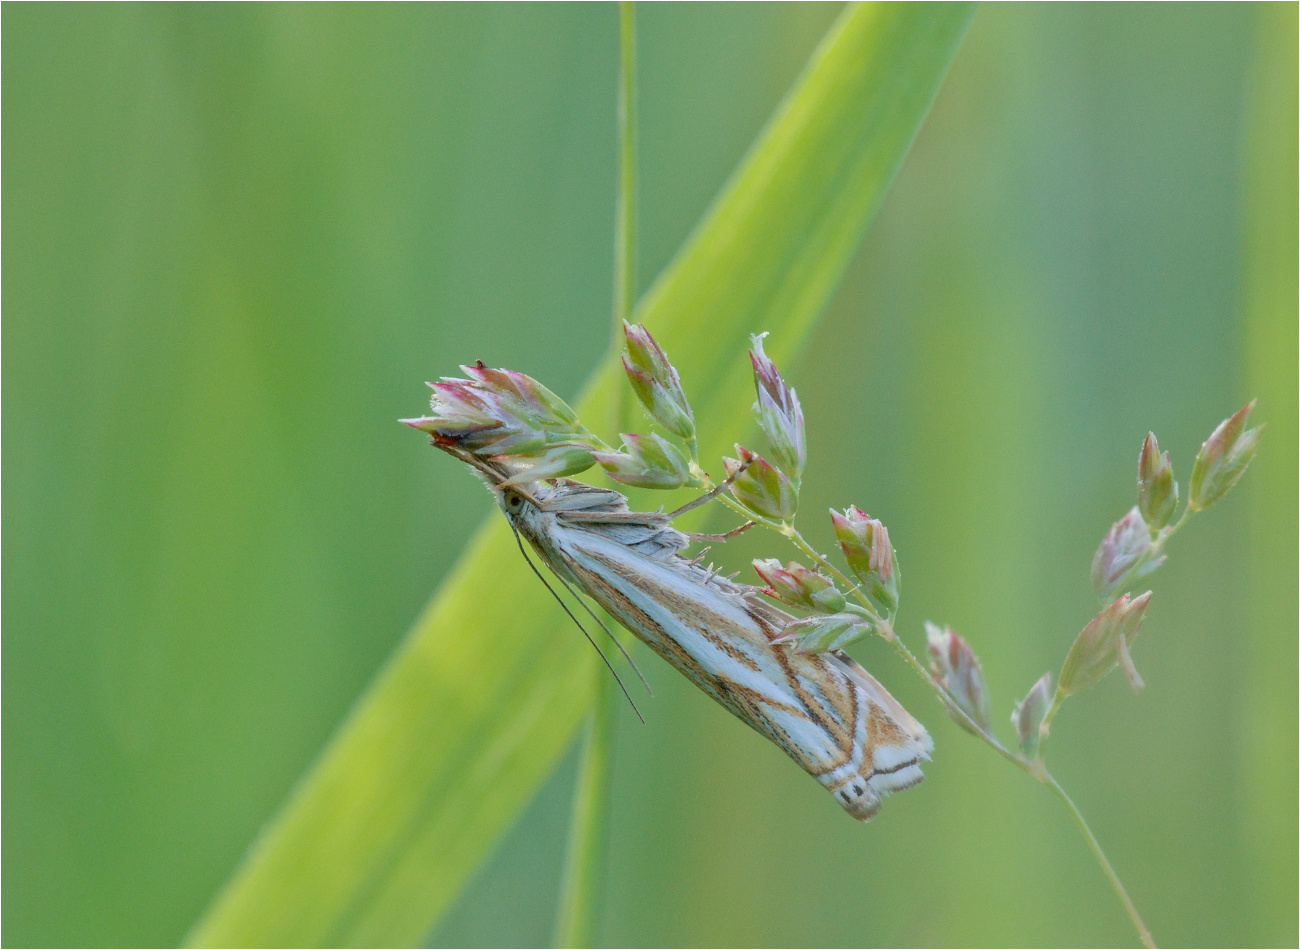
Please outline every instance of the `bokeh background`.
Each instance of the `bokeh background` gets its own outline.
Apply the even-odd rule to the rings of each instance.
[[[426,380],[475,359],[524,371],[571,397],[606,348],[612,279],[617,11],[612,5],[257,6],[7,5],[4,11],[3,940],[8,945],[176,944],[411,623],[491,504],[476,482],[393,421],[420,411]],[[1159,940],[1171,945],[1294,945],[1297,940],[1296,7],[1243,5],[991,5],[980,10],[936,105],[837,297],[791,373],[810,418],[806,510],[855,502],[889,523],[907,573],[901,624],[918,647],[923,618],[953,623],[981,652],[1000,720],[1095,611],[1086,570],[1100,535],[1132,502],[1136,450],[1153,427],[1184,483],[1198,444],[1218,421],[1255,394],[1269,435],[1243,486],[1176,540],[1135,656],[1149,687],[1135,698],[1117,676],[1069,704],[1055,728],[1051,754]],[[856,653],[930,727],[939,745],[926,782],[859,827],[779,753],[643,651],[656,694],[645,724],[619,722],[602,942],[618,945],[1131,944],[1132,931],[1065,815],[1048,795],[961,734],[886,649],[868,643]],[[648,5],[640,11],[641,274],[643,288],[688,233],[840,9],[836,4]],[[427,940],[432,945],[536,945],[551,934],[576,755],[570,754]],[[724,555],[732,567],[782,550],[769,538],[747,537]]]

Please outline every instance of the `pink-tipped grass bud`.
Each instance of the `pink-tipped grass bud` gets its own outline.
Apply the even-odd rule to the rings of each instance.
[[[1203,444],[1195,460],[1189,487],[1189,508],[1194,511],[1203,510],[1227,493],[1241,476],[1255,455],[1260,441],[1262,427],[1245,429],[1246,421],[1256,402],[1252,401],[1220,424]]]
[[[545,453],[552,443],[571,441],[585,433],[571,407],[548,389],[525,374],[477,365],[461,367],[469,379],[445,377],[431,384],[430,416],[400,421],[431,435],[436,443],[485,456],[533,458]]]
[[[690,480],[689,465],[682,452],[671,443],[656,434],[647,436],[625,433],[621,435],[625,451],[614,453],[593,452],[594,458],[614,480],[630,486],[657,489],[674,489],[684,486]]]
[[[749,511],[762,517],[787,523],[793,520],[798,506],[798,488],[785,474],[748,449],[735,445],[739,459],[723,458],[728,478],[735,477],[730,489],[734,498]]]
[[[624,322],[624,331],[628,350],[623,359],[623,364],[630,382],[639,399],[652,418],[680,438],[691,441],[695,436],[695,427],[692,412],[676,371],[662,349],[641,324],[630,325]]]
[[[874,622],[862,616],[847,612],[828,615],[813,615],[787,624],[778,636],[771,641],[775,644],[792,643],[795,652],[804,654],[827,652],[841,649],[872,634],[875,629]]]
[[[546,445],[547,437],[545,430],[516,413],[493,393],[479,390],[468,381],[455,379],[445,379],[430,385],[433,390],[430,416],[402,421],[431,435],[435,442],[482,455],[529,455],[540,450]]]
[[[1122,666],[1131,687],[1137,693],[1144,685],[1134,666],[1129,652],[1139,630],[1152,595],[1149,591],[1132,600],[1126,594],[1102,610],[1079,634],[1073,644],[1062,667],[1059,680],[1059,690],[1064,696],[1073,695],[1092,685],[1118,666]]]
[[[967,642],[948,627],[941,628],[927,621],[925,625],[933,675],[947,690],[955,704],[985,732],[991,727],[991,705],[981,665]],[[964,719],[949,708],[949,714],[964,730],[973,731]]]
[[[553,431],[570,432],[578,429],[578,416],[567,403],[535,379],[524,374],[504,369],[493,369],[479,364],[459,367],[484,391],[493,392],[514,412],[539,426]]]
[[[1044,674],[1034,685],[1024,699],[1017,703],[1011,717],[1021,749],[1028,755],[1032,756],[1036,755],[1040,741],[1040,728],[1052,701],[1051,676],[1050,672]]]
[[[1091,568],[1091,579],[1094,590],[1098,597],[1107,600],[1121,587],[1130,580],[1134,580],[1152,572],[1164,562],[1165,556],[1157,553],[1157,548],[1152,542],[1152,535],[1138,507],[1134,506],[1125,516],[1113,525],[1095,553]]]
[[[772,361],[765,354],[763,348],[765,333],[752,336],[750,353],[757,394],[753,409],[760,427],[767,437],[775,465],[798,487],[804,469],[807,453],[803,414],[797,395],[783,380]]]
[[[764,593],[787,604],[809,608],[825,614],[834,614],[845,610],[847,602],[843,594],[836,589],[832,580],[793,561],[783,568],[777,559],[754,559],[752,565],[766,585]]]
[[[1174,479],[1168,453],[1160,453],[1156,437],[1150,431],[1144,442],[1139,456],[1137,480],[1138,508],[1153,536],[1168,524],[1177,506],[1179,497],[1178,484]]]
[[[862,583],[864,593],[882,616],[891,619],[897,611],[901,592],[901,577],[896,553],[892,547],[887,528],[878,520],[870,517],[855,506],[851,506],[843,512],[829,510],[833,528],[849,567]]]

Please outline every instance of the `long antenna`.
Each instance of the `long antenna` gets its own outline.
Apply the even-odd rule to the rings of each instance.
[[[560,574],[552,572],[553,574],[567,590],[574,597],[614,643],[630,666],[638,676],[652,698],[653,690],[635,662],[619,640],[608,628],[580,594],[576,592]]]
[[[575,623],[598,654],[616,681],[627,700],[640,720],[644,724],[644,719],[621,679],[607,657],[562,599],[557,594],[528,556],[517,531],[512,522],[511,528],[520,551],[528,565],[570,618]]]

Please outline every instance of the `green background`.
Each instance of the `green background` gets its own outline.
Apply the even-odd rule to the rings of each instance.
[[[3,16],[4,429],[3,940],[7,945],[176,944],[405,631],[492,502],[471,478],[392,420],[421,411],[425,381],[475,359],[524,371],[573,396],[606,347],[612,286],[617,16],[613,6],[5,6]],[[1095,610],[1085,574],[1099,536],[1132,502],[1133,465],[1142,436],[1153,427],[1184,484],[1198,443],[1221,418],[1255,394],[1268,437],[1243,486],[1176,540],[1134,657],[1149,686],[1135,699],[1117,676],[1069,704],[1054,730],[1052,756],[1159,941],[1170,944],[1296,943],[1296,87],[1295,6],[1020,6],[980,9],[935,107],[845,282],[791,375],[810,419],[806,511],[855,502],[888,523],[907,575],[900,627],[918,648],[922,618],[954,624],[980,652],[1001,720]],[[642,650],[655,693],[643,727],[626,711],[618,730],[602,942],[623,945],[1129,944],[1133,932],[1057,803],[951,725],[919,682],[880,644],[855,652],[936,735],[927,781],[860,827],[779,753]],[[641,274],[644,288],[688,233],[840,9],[836,5],[648,5],[640,11]],[[575,757],[571,754],[434,932],[430,944],[544,944],[552,925]],[[721,555],[731,567],[784,551],[770,536],[746,537]]]

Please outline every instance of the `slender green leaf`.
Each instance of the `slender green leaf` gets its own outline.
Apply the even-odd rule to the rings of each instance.
[[[1290,3],[1257,7],[1256,53],[1250,90],[1245,185],[1243,274],[1246,381],[1242,401],[1258,397],[1260,419],[1268,419],[1267,444],[1247,482],[1252,503],[1249,585],[1243,600],[1251,634],[1242,643],[1247,680],[1237,727],[1244,741],[1237,787],[1244,809],[1239,831],[1246,878],[1248,942],[1261,946],[1294,942],[1297,934],[1296,779],[1297,724],[1295,715],[1297,644],[1296,574],[1297,342],[1297,9]]]
[[[392,945],[418,942],[555,764],[591,703],[591,654],[523,564],[501,518],[486,522],[415,627],[189,937],[195,945]],[[872,4],[850,7],[839,20],[696,232],[642,301],[637,313],[665,346],[696,396],[696,413],[704,447],[745,431],[751,388],[743,352],[749,331],[772,330],[771,354],[788,359],[825,305],[926,113],[972,13],[967,4]],[[622,380],[612,360],[602,367],[579,406],[592,417]]]

